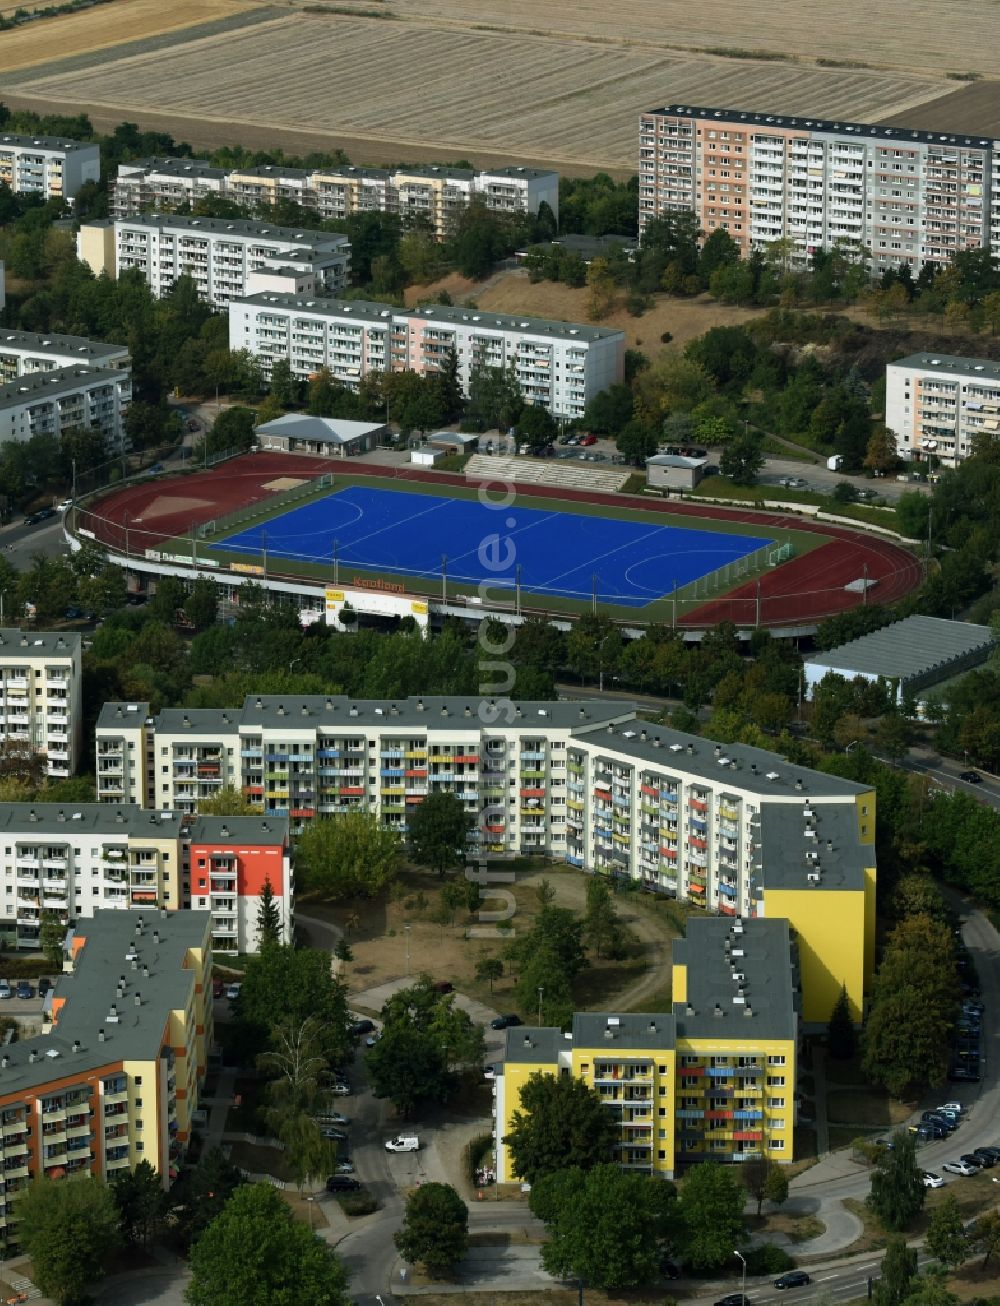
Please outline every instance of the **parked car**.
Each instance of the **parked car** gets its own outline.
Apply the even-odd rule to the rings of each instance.
[[[335,1166],[335,1176],[348,1175],[353,1175],[355,1172],[354,1164],[348,1159],[344,1159],[337,1162]]]
[[[981,1077],[978,1064],[966,1064],[956,1063],[951,1066],[948,1076],[949,1082],[957,1083],[966,1082],[979,1082]]]
[[[580,438],[579,444],[586,447],[594,446],[598,441],[596,436],[592,434],[588,434]]]
[[[491,1080],[495,1079],[499,1072],[499,1066],[496,1064],[487,1064],[484,1068],[484,1078]]]
[[[5,1000],[13,998],[13,990],[7,979],[0,979],[0,1000]]]
[[[386,1141],[384,1146],[386,1151],[395,1153],[402,1152],[415,1152],[419,1150],[420,1145],[418,1136],[398,1136],[394,1138]]]
[[[808,1273],[803,1270],[793,1270],[785,1273],[774,1280],[773,1286],[780,1290],[810,1285],[811,1279]]]
[[[660,1263],[659,1267],[661,1276],[670,1280],[675,1280],[681,1277],[681,1273],[680,1268],[671,1260],[665,1257]]]
[[[362,1185],[358,1180],[347,1176],[334,1174],[326,1180],[326,1191],[331,1193],[356,1191],[360,1189]]]
[[[988,1147],[978,1147],[973,1150],[972,1155],[978,1159],[982,1168],[991,1168],[997,1163],[997,1158],[993,1149]]]
[[[320,1134],[325,1139],[338,1142],[348,1142],[348,1136],[345,1132],[331,1125],[322,1125],[320,1128]]]
[[[217,978],[212,980],[212,988],[213,998],[221,998],[224,994],[224,982],[220,979]]]
[[[784,476],[779,479],[779,485],[786,488],[807,488],[807,483],[804,478],[796,476]]]
[[[982,783],[982,776],[975,770],[970,769],[960,772],[960,778],[964,781],[973,784],[978,784]]]
[[[339,1112],[332,1110],[327,1110],[315,1113],[314,1117],[318,1122],[324,1125],[336,1125],[345,1127],[351,1125],[351,1119]]]
[[[966,1164],[973,1167],[977,1171],[986,1167],[983,1160],[974,1153],[961,1154],[960,1160]]]
[[[374,1022],[369,1019],[360,1019],[350,1026],[349,1033],[352,1037],[357,1037],[372,1032],[375,1028]]]
[[[948,1137],[948,1132],[941,1124],[934,1122],[922,1122],[918,1125],[910,1125],[910,1132],[923,1141],[944,1139]]]
[[[52,983],[49,978],[44,976],[39,978],[37,986],[37,992],[40,997],[44,997],[52,988]]]
[[[513,1013],[509,1013],[494,1018],[491,1022],[491,1029],[496,1030],[501,1030],[522,1025],[522,1021],[520,1017]]]
[[[48,507],[39,509],[25,517],[25,525],[34,525],[51,518],[55,516],[55,509]]]
[[[937,1174],[933,1172],[922,1172],[922,1180],[925,1187],[931,1189],[935,1189],[944,1186],[944,1180]]]
[[[733,1293],[725,1296],[714,1303],[714,1306],[753,1306],[750,1298],[741,1293]]]
[[[230,983],[225,988],[225,997],[230,1001],[235,1001],[239,996],[241,989],[241,983]]]
[[[927,1123],[937,1125],[943,1128],[949,1133],[954,1131],[957,1127],[957,1123],[948,1117],[931,1112],[924,1112],[922,1118],[922,1123]]]
[[[30,982],[26,980],[21,980],[17,983],[16,990],[16,997],[19,999],[30,999],[34,997],[35,992]]]
[[[969,1165],[962,1160],[943,1163],[942,1168],[944,1171],[965,1177],[969,1177],[978,1173],[978,1166]]]

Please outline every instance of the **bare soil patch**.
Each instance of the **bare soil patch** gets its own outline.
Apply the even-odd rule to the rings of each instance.
[[[1000,97],[996,81],[983,80],[962,87],[921,107],[918,114],[897,114],[883,120],[888,124],[910,126],[917,124],[934,130],[987,135],[1000,134]]]

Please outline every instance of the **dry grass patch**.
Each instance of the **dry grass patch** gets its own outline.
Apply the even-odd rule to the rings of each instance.
[[[903,112],[953,87],[926,77],[705,57],[649,45],[575,39],[573,23],[567,36],[533,32],[531,21],[492,32],[487,23],[399,22],[294,11],[275,21],[153,51],[135,51],[96,67],[40,75],[23,86],[24,92],[75,105],[116,106],[124,115],[161,111],[222,123],[267,124],[369,142],[357,162],[378,163],[406,157],[408,149],[435,147],[443,158],[480,151],[505,152],[510,158],[635,169],[639,113],[663,101],[666,86],[672,98],[694,104],[736,104],[775,112],[870,118]],[[81,23],[63,47],[23,32],[10,39],[26,43],[9,68],[141,36],[129,15],[154,0],[126,0],[54,23]],[[159,10],[157,31],[184,26],[196,18],[176,19],[186,8],[202,13],[213,0],[180,0]],[[393,114],[385,114],[386,86],[392,86]],[[129,12],[122,20],[101,17],[105,10]],[[101,34],[100,23],[118,26],[112,38]],[[607,21],[617,23],[617,7],[606,11]],[[654,22],[645,28],[645,39],[659,27]],[[699,45],[713,39],[703,31]]]
[[[182,32],[185,28],[211,20],[225,17],[256,7],[258,0],[171,0],[168,5],[159,0],[116,0],[114,4],[101,5],[89,10],[30,23],[18,29],[4,32],[0,41],[0,71],[10,71],[48,62],[53,59],[86,53],[172,31]]]

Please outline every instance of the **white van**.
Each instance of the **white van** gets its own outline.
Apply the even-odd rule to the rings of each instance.
[[[417,1136],[400,1136],[385,1142],[385,1150],[389,1152],[415,1152],[419,1150],[419,1140]]]

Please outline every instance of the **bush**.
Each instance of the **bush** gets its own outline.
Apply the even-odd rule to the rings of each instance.
[[[54,975],[52,966],[42,957],[26,957],[22,955],[16,955],[4,954],[0,959],[0,974],[11,980],[24,979],[35,980],[44,975],[48,975],[53,979],[57,978],[58,972]]]
[[[765,1275],[780,1274],[795,1267],[795,1261],[784,1249],[773,1244],[766,1243],[751,1249],[746,1254],[747,1275]]]
[[[373,1213],[378,1209],[378,1201],[372,1193],[366,1190],[340,1194],[337,1199],[342,1209],[347,1216],[361,1216]]]

